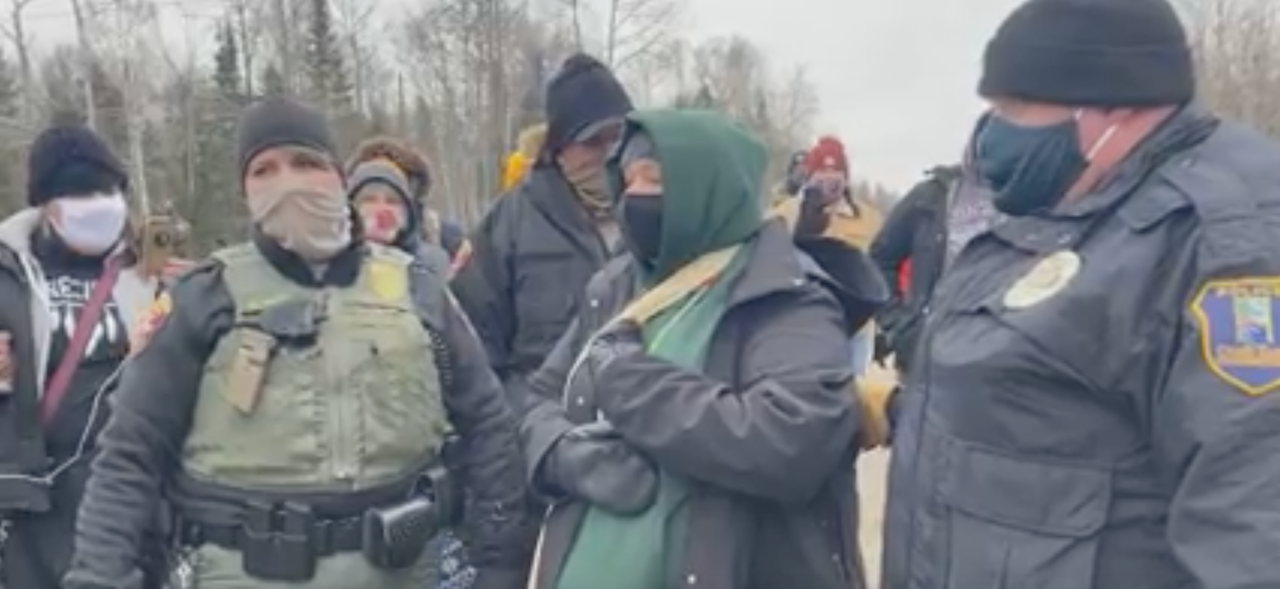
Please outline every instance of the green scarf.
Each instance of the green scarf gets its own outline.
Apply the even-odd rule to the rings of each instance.
[[[621,516],[593,507],[588,508],[553,589],[665,589],[669,570],[683,565],[687,500],[690,488],[682,478],[661,470],[658,494],[654,503],[646,512],[632,516]],[[744,267],[747,256],[743,247],[735,256],[723,273],[710,286],[695,290],[647,322],[643,329],[648,353],[688,369],[701,371],[714,331],[727,308],[729,286]]]

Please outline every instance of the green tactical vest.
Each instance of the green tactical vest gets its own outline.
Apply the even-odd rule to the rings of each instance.
[[[195,479],[248,490],[355,491],[405,480],[436,459],[449,431],[431,337],[415,310],[409,289],[409,256],[396,250],[374,247],[354,285],[343,288],[311,288],[297,284],[278,273],[251,244],[219,251],[212,256],[224,264],[223,280],[237,308],[237,324],[216,345],[204,368],[192,424],[182,452],[185,472]],[[302,348],[278,346],[267,364],[255,407],[249,412],[234,404],[233,366],[248,329],[240,323],[276,303],[299,298],[315,301],[324,311],[316,345]]]

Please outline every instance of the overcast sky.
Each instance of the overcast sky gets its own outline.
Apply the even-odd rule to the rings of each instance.
[[[824,112],[818,132],[836,134],[847,144],[855,174],[904,189],[928,167],[957,159],[965,136],[981,107],[974,94],[982,48],[999,22],[1019,0],[686,0],[692,9],[688,25],[694,38],[740,33],[762,46],[778,67],[805,63],[817,85]],[[164,38],[181,38],[183,28],[205,27],[218,15],[220,0],[157,0],[166,14]],[[37,42],[42,46],[73,38],[68,0],[36,0],[31,9]],[[414,0],[368,0],[385,6],[406,3]]]
[[[703,35],[742,33],[765,47],[772,58],[807,65],[819,89],[824,115],[819,131],[834,133],[844,141],[855,173],[900,188],[908,187],[928,167],[958,159],[965,138],[982,107],[975,94],[982,49],[997,25],[1020,0],[690,0],[695,8],[694,31]]]

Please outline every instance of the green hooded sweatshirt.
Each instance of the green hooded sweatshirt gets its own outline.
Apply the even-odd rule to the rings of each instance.
[[[746,130],[714,111],[661,110],[635,112],[628,119],[652,138],[663,175],[663,221],[661,246],[651,274],[636,277],[641,285],[654,286],[704,254],[744,243],[761,228],[763,211],[760,197],[767,156],[763,144]],[[555,585],[556,589],[665,589],[673,567],[682,567],[688,486],[680,476],[661,470],[658,496],[651,508],[636,516],[621,516],[593,507],[588,509]],[[747,261],[749,248],[741,248],[715,282],[691,286],[688,294],[642,326],[648,352],[687,369],[702,370],[707,348],[726,307],[730,286]]]

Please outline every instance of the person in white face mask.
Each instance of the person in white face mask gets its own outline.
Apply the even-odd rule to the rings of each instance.
[[[48,128],[32,144],[28,164],[28,207],[0,223],[0,524],[8,533],[0,533],[0,586],[27,589],[56,589],[70,561],[76,515],[88,473],[88,459],[107,410],[108,382],[130,351],[128,324],[144,311],[153,290],[139,274],[126,267],[127,177],[122,163],[96,134],[80,125]]]

